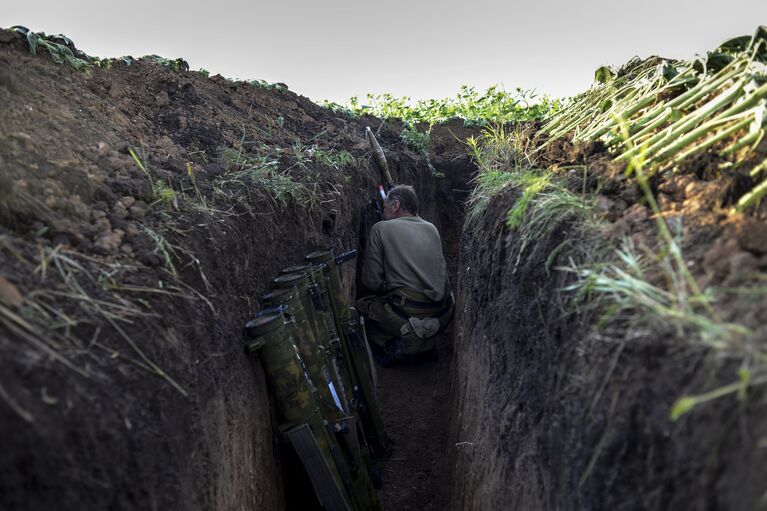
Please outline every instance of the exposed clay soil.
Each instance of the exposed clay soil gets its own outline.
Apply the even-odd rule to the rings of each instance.
[[[363,250],[370,221],[368,202],[377,179],[363,136],[366,124],[376,129],[397,181],[415,185],[422,198],[424,216],[440,228],[459,303],[452,334],[439,339],[439,361],[380,369],[380,401],[396,447],[392,458],[380,462],[384,484],[379,493],[385,509],[706,509],[766,509],[767,400],[758,387],[750,390],[746,401],[726,398],[706,404],[673,424],[667,414],[675,398],[732,383],[744,358],[688,342],[675,331],[656,324],[628,327],[621,316],[601,324],[597,312],[574,311],[562,289],[572,277],[546,266],[552,252],[576,233],[567,221],[524,250],[504,220],[520,191],[508,188],[491,201],[476,230],[460,234],[472,169],[459,141],[470,133],[454,124],[432,134],[432,162],[446,177],[435,180],[423,158],[402,145],[397,123],[351,118],[323,109],[293,93],[177,71],[144,60],[80,73],[30,53],[18,36],[0,32],[0,346],[0,509],[260,509],[305,508],[302,499],[285,498],[310,491],[276,435],[265,380],[257,359],[244,353],[240,331],[276,273],[318,247]],[[767,271],[767,231],[764,208],[749,216],[724,214],[750,184],[741,172],[721,173],[715,159],[704,156],[652,184],[667,219],[682,222],[685,257],[700,283],[734,288]],[[588,165],[585,184],[579,171],[562,171],[573,189],[594,193],[608,223],[600,236],[612,244],[629,235],[636,245],[658,250],[653,221],[638,192],[599,145],[577,146],[553,144],[540,165]],[[756,342],[764,342],[767,304],[763,293],[715,304],[718,315],[753,328]],[[293,192],[278,198],[243,173],[267,165],[269,186],[289,176]],[[357,163],[332,166],[319,160],[316,152],[350,151]],[[344,266],[341,275],[350,297],[355,296],[358,262]],[[151,181],[129,155],[132,148],[149,170]],[[570,251],[561,250],[552,265],[567,265]],[[152,186],[163,182],[165,198]],[[312,192],[296,193],[297,182]]]
[[[286,454],[275,432],[264,376],[257,359],[244,354],[241,329],[279,269],[300,262],[305,253],[329,245],[339,252],[363,247],[377,173],[368,156],[363,127],[372,125],[387,153],[395,180],[416,185],[425,206],[423,216],[436,224],[457,248],[460,207],[468,161],[448,150],[444,179],[434,179],[423,158],[402,145],[398,127],[373,118],[354,119],[328,111],[289,91],[264,89],[194,73],[173,71],[155,63],[140,61],[82,73],[53,63],[44,53],[32,57],[20,37],[0,30],[0,302],[8,313],[0,323],[0,486],[0,509],[282,509],[286,495],[310,491],[280,460]],[[310,195],[276,197],[241,174],[268,156],[275,180],[281,174],[309,188]],[[418,403],[386,399],[400,446],[423,426],[402,420]],[[436,375],[446,389],[448,355],[438,364],[421,368],[429,394]],[[349,150],[357,163],[328,166],[313,156],[317,148],[333,154]],[[409,502],[413,490],[390,484],[385,491],[387,502]],[[350,297],[355,293],[355,265],[347,264],[341,272]],[[151,187],[159,182],[174,192],[162,201]],[[153,179],[147,179],[128,152],[135,151]],[[418,461],[398,466],[400,473],[419,472]],[[395,390],[399,373],[381,378]],[[429,491],[446,498],[445,487],[432,484]],[[433,422],[446,428],[446,417],[434,415]],[[437,142],[458,147],[447,134]]]
[[[449,496],[449,471],[446,457],[449,432],[450,380],[452,349],[449,336],[441,335],[437,341],[439,360],[432,362],[413,362],[378,370],[380,385],[379,398],[385,414],[387,426],[394,442],[395,451],[391,458],[379,462],[384,485],[379,492],[383,508],[393,510],[439,510],[446,509]]]
[[[682,395],[698,394],[737,381],[737,369],[750,358],[737,343],[722,351],[711,349],[662,323],[629,324],[621,315],[604,322],[600,312],[575,307],[564,287],[573,281],[573,275],[556,269],[579,257],[569,246],[550,259],[564,240],[579,240],[571,223],[565,221],[525,248],[506,224],[506,215],[520,191],[508,188],[492,200],[477,229],[481,236],[462,237],[455,349],[456,414],[450,445],[454,453],[452,505],[453,509],[606,509],[741,510],[765,508],[767,456],[767,400],[761,387],[752,387],[745,402],[732,395],[700,406],[674,424],[668,417],[673,403]],[[728,287],[763,282],[767,261],[767,229],[764,208],[747,216],[725,214],[733,198],[733,173],[711,172],[718,162],[703,157],[667,178],[655,179],[653,185],[666,220],[682,223],[684,257],[700,283]],[[657,232],[648,207],[603,150],[596,146],[573,147],[567,143],[555,144],[544,157],[544,165],[588,165],[586,184],[581,170],[561,172],[573,191],[593,193],[608,222],[598,238],[616,246],[628,235],[637,247],[659,253]],[[767,303],[764,292],[740,297],[733,295],[713,306],[719,316],[752,328],[751,346],[764,346]],[[648,276],[655,284],[663,285],[661,274]]]

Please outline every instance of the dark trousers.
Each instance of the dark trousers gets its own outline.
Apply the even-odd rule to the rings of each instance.
[[[435,336],[423,338],[419,337],[408,328],[410,317],[422,319],[435,317],[439,322],[439,332],[443,331],[449,323],[452,317],[454,307],[452,296],[448,297],[443,305],[435,303],[429,308],[422,306],[409,306],[406,298],[403,304],[404,296],[400,293],[395,292],[388,295],[377,295],[365,297],[357,301],[356,308],[366,318],[366,333],[370,342],[384,348],[389,340],[396,338],[400,338],[403,354],[412,355],[429,351],[434,348]],[[414,291],[407,294],[412,297]]]

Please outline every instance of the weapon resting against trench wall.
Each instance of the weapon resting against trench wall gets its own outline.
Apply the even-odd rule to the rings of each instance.
[[[372,151],[373,158],[379,170],[381,179],[377,187],[377,192],[376,211],[380,219],[383,219],[383,203],[387,193],[395,185],[392,179],[384,152],[377,140],[370,127],[365,127],[366,136]]]
[[[376,401],[376,375],[364,332],[364,324],[354,309],[346,306],[337,266],[357,256],[354,251],[335,257],[332,250],[320,250],[307,255],[305,264],[286,268],[273,281],[273,291],[262,297],[260,302],[267,307],[245,325],[246,347],[258,355],[276,399],[279,430],[294,448],[306,470],[321,505],[327,510],[356,511],[380,509],[371,474],[374,459],[391,455],[391,443]]]

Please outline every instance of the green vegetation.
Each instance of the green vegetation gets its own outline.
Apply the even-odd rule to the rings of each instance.
[[[430,141],[431,127],[425,131],[420,131],[416,125],[412,123],[406,123],[400,135],[401,140],[405,143],[406,146],[420,154],[427,154],[428,145]]]
[[[577,299],[586,301],[592,307],[598,307],[606,310],[603,322],[619,314],[635,328],[650,321],[657,325],[667,325],[675,329],[680,338],[698,339],[705,344],[718,349],[726,349],[735,337],[747,334],[748,330],[739,325],[725,322],[709,315],[707,310],[709,301],[714,295],[690,295],[684,284],[684,276],[669,259],[668,255],[649,254],[641,257],[631,242],[627,240],[622,249],[616,251],[615,256],[599,263],[567,268],[578,276],[578,281],[565,289],[576,292]],[[649,274],[660,272],[668,288],[664,288],[652,283]]]
[[[140,58],[140,60],[144,61],[153,62],[173,70],[176,71],[189,71],[189,65],[187,61],[181,58],[174,59],[170,59],[166,58],[156,55],[147,55]]]
[[[172,203],[176,209],[178,209],[177,196],[173,189],[168,186],[163,180],[154,180],[151,174],[142,161],[134,151],[129,148],[128,150],[136,165],[149,181],[152,190],[154,203]]]
[[[348,107],[325,101],[324,106],[334,110],[357,115],[372,115],[385,119],[400,119],[408,124],[425,123],[431,125],[444,123],[453,119],[462,119],[465,125],[477,125],[502,124],[536,120],[540,120],[559,108],[560,102],[545,96],[539,96],[533,91],[528,91],[518,88],[513,92],[508,92],[496,85],[489,87],[483,94],[472,87],[464,85],[454,98],[420,100],[413,103],[409,97],[396,97],[388,93],[380,95],[367,94],[367,104],[361,103],[359,97],[352,97],[349,101]]]
[[[566,221],[572,224],[572,237],[554,249],[547,260],[546,267],[548,271],[559,253],[566,247],[570,247],[572,256],[581,255],[583,260],[596,258],[596,253],[604,250],[603,243],[595,239],[600,235],[603,222],[592,198],[584,193],[578,194],[571,191],[572,185],[568,183],[568,175],[572,169],[553,167],[544,170],[537,167],[537,157],[533,149],[531,134],[519,126],[510,131],[502,126],[490,126],[483,129],[479,137],[470,137],[467,141],[468,150],[479,170],[474,180],[475,187],[469,200],[465,226],[465,230],[476,230],[478,222],[491,199],[507,186],[519,192],[507,213],[506,224],[509,229],[517,234],[520,240],[518,262],[526,248]]]
[[[190,186],[175,186],[176,191],[163,180],[154,178],[146,165],[133,149],[128,150],[140,172],[145,175],[153,192],[153,205],[171,205],[176,211],[186,206],[211,214],[229,214],[232,203],[240,203],[247,200],[255,190],[260,190],[273,200],[275,205],[283,207],[292,201],[310,209],[324,199],[323,194],[318,188],[320,171],[311,167],[312,162],[321,167],[338,170],[356,165],[357,161],[352,154],[345,150],[323,149],[316,145],[305,145],[297,140],[290,148],[284,148],[262,145],[257,149],[246,152],[242,148],[226,147],[221,148],[218,160],[227,167],[237,167],[215,178],[212,187],[212,197],[208,198],[200,191],[195,168],[191,163],[187,163],[187,175]],[[200,157],[204,164],[210,160],[202,153]],[[217,209],[216,203],[221,207],[227,209]]]
[[[767,29],[760,27],[752,37],[739,37],[726,42],[705,58],[674,63],[655,58],[642,61],[635,59],[618,71],[601,68],[597,72],[598,83],[588,91],[574,98],[560,111],[549,117],[542,131],[549,136],[549,143],[570,133],[574,141],[602,140],[613,152],[616,160],[627,163],[640,153],[648,175],[667,172],[683,164],[693,156],[713,149],[723,171],[729,171],[753,161],[749,158],[765,134],[767,86]],[[749,201],[737,207],[742,210],[758,201],[767,189],[763,183]],[[627,124],[627,132],[622,129],[621,123]]]
[[[348,151],[331,148],[327,149],[321,148],[316,144],[306,145],[297,139],[291,147],[283,148],[261,145],[258,149],[246,153],[242,150],[229,147],[221,149],[221,163],[238,166],[239,170],[228,172],[216,179],[214,185],[214,196],[222,199],[227,203],[238,202],[249,196],[254,188],[264,192],[275,201],[276,205],[284,206],[292,201],[311,210],[321,202],[328,199],[325,195],[334,191],[321,191],[321,169],[341,170],[358,164],[356,158]]]
[[[767,379],[764,375],[754,378],[750,370],[746,368],[741,368],[738,373],[739,377],[739,381],[713,390],[705,393],[693,396],[686,396],[677,400],[671,411],[671,420],[676,421],[685,414],[691,411],[697,406],[706,402],[732,394],[737,393],[738,400],[742,403],[746,401],[748,387],[755,385],[763,385],[767,383]]]
[[[568,238],[553,250],[546,261],[547,271],[567,247],[568,264],[558,269],[572,272],[577,280],[565,288],[575,306],[601,311],[603,324],[608,321],[628,330],[651,324],[668,326],[676,337],[749,359],[739,382],[703,394],[681,398],[672,411],[674,421],[700,403],[737,392],[742,398],[747,387],[765,383],[765,351],[751,342],[749,329],[721,318],[713,306],[752,288],[729,289],[703,288],[694,277],[682,253],[681,222],[670,223],[663,216],[650,184],[653,177],[681,169],[695,156],[706,153],[715,159],[721,173],[736,172],[750,176],[753,188],[739,199],[730,212],[743,212],[759,205],[767,193],[766,160],[754,158],[767,126],[767,31],[762,27],[752,36],[730,40],[701,60],[669,63],[660,59],[634,60],[619,70],[601,68],[596,72],[597,83],[588,91],[570,100],[545,120],[541,138],[531,142],[531,136],[494,127],[484,129],[480,136],[468,139],[468,151],[479,168],[467,215],[467,229],[474,227],[493,196],[508,186],[514,188],[514,200],[507,212],[507,226],[517,239],[520,254],[531,241],[568,222]],[[617,250],[603,234],[607,224],[586,185],[589,168],[583,165],[582,187],[577,184],[575,167],[569,173],[558,167],[538,168],[543,148],[564,137],[577,142],[603,141],[617,163],[625,164],[625,178],[634,181],[655,223],[658,238],[652,249],[626,239]]]
[[[442,173],[436,169],[432,163],[428,150],[431,134],[431,126],[425,131],[420,131],[416,125],[412,123],[406,123],[400,135],[401,139],[406,146],[421,155],[424,159],[431,173],[436,177],[445,177]]]
[[[550,176],[534,171],[530,171],[517,176],[510,180],[517,188],[522,190],[521,196],[515,200],[514,204],[507,214],[507,226],[512,230],[517,230],[522,224],[524,220],[529,206],[532,201],[537,198],[540,193],[552,186],[552,180]]]
[[[66,63],[78,71],[82,71],[90,67],[89,57],[85,56],[85,59],[77,57],[72,50],[74,46],[68,38],[60,34],[49,36],[42,32],[36,33],[22,26],[13,26],[10,30],[17,32],[25,37],[29,46],[30,54],[36,55],[39,47],[45,49],[49,54],[54,62],[58,64],[62,64]]]
[[[749,208],[758,205],[767,194],[767,179],[764,179],[760,184],[756,186],[748,193],[741,197],[736,205],[731,212],[743,212]],[[767,158],[751,170],[750,177],[754,179],[765,177],[767,169]]]
[[[289,89],[285,84],[281,83],[271,83],[264,80],[257,79],[248,81],[249,84],[255,88],[269,90],[284,91]]]
[[[356,159],[348,151],[342,150],[338,151],[334,149],[325,150],[314,146],[310,151],[316,162],[321,165],[338,170],[342,168],[356,165]]]
[[[534,160],[531,156],[530,145],[530,136],[519,127],[510,132],[504,125],[493,125],[483,128],[480,135],[476,137],[470,136],[466,141],[468,153],[479,170],[473,181],[474,187],[468,203],[464,229],[473,230],[477,227],[477,223],[492,197],[498,193],[508,184],[512,184],[515,177],[534,167]]]
[[[302,203],[310,203],[311,196],[304,180],[293,178],[291,172],[294,167],[304,168],[305,163],[308,159],[300,148],[291,148],[295,162],[289,167],[281,169],[279,148],[274,148],[263,146],[253,154],[232,148],[223,148],[221,154],[221,163],[237,165],[239,170],[228,172],[215,180],[214,189],[214,196],[222,198],[227,202],[238,202],[249,196],[252,188],[263,191],[278,204],[284,206],[292,199]]]

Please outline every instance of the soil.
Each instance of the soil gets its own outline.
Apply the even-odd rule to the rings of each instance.
[[[767,339],[766,294],[733,295],[714,305],[717,316],[752,328],[750,343],[715,351],[663,325],[630,323],[624,314],[604,321],[598,310],[575,307],[565,288],[573,275],[556,269],[584,255],[577,249],[617,245],[627,236],[642,250],[659,252],[654,220],[639,191],[599,144],[574,145],[565,140],[550,145],[538,164],[560,167],[559,177],[575,192],[593,195],[607,223],[587,239],[567,219],[529,246],[505,225],[507,213],[521,192],[508,187],[492,200],[474,228],[461,232],[473,169],[461,141],[475,132],[456,123],[434,129],[429,148],[430,161],[444,176],[434,177],[425,158],[402,144],[400,123],[333,112],[287,90],[172,69],[149,60],[124,60],[83,73],[53,63],[44,51],[33,57],[19,35],[0,30],[0,437],[0,509],[307,509],[308,483],[278,435],[264,375],[256,356],[245,353],[241,331],[277,272],[319,247],[364,251],[377,175],[364,136],[365,125],[375,129],[396,181],[417,187],[424,216],[440,229],[458,304],[451,332],[439,339],[439,361],[402,364],[379,371],[381,408],[396,445],[393,456],[381,462],[383,509],[701,509],[766,509],[767,398],[759,386],[750,388],[744,399],[724,398],[702,405],[676,423],[668,419],[675,399],[732,383],[744,361],[744,346],[761,346]],[[665,218],[682,232],[685,258],[699,284],[730,288],[763,281],[767,266],[766,206],[742,216],[726,211],[750,187],[749,164],[723,173],[718,158],[703,154],[669,176],[650,181]],[[340,270],[349,298],[357,295],[360,257]],[[767,156],[767,142],[761,143],[756,159]],[[356,161],[334,159],[346,150]]]
[[[565,289],[574,279],[573,274],[555,269],[586,261],[578,245],[584,237],[567,219],[527,246],[506,225],[507,212],[521,192],[507,188],[490,202],[475,236],[462,237],[455,344],[456,406],[450,444],[454,456],[452,509],[625,509],[764,510],[767,485],[762,475],[767,467],[767,401],[762,387],[751,387],[743,401],[731,396],[700,405],[676,422],[669,420],[670,409],[679,396],[705,393],[738,380],[738,369],[749,362],[746,346],[763,347],[766,341],[765,293],[755,292],[747,299],[736,295],[714,304],[717,316],[749,326],[753,332],[746,345],[734,344],[722,350],[712,349],[665,324],[629,322],[624,314],[605,320],[600,311],[576,306]],[[739,194],[731,185],[754,164],[746,163],[736,175],[720,172],[715,158],[708,156],[652,183],[664,217],[673,225],[682,225],[684,258],[700,284],[724,287],[744,285],[757,286],[764,278],[765,207],[744,216],[725,213]],[[590,232],[586,238],[617,247],[628,235],[641,252],[660,253],[660,244],[650,209],[600,146],[574,146],[565,141],[551,145],[541,164],[562,166],[587,165],[586,183],[581,170],[562,170],[561,177],[575,193],[590,190],[608,222],[603,232]],[[651,282],[663,286],[662,275],[650,275]]]
[[[443,170],[447,177],[435,180],[424,158],[405,147],[398,137],[402,126],[331,112],[292,92],[170,69],[150,60],[115,61],[110,69],[94,68],[84,74],[54,63],[43,51],[32,57],[20,36],[0,30],[0,321],[0,435],[6,442],[0,453],[0,509],[277,509],[301,506],[285,496],[311,492],[304,477],[296,473],[276,431],[264,376],[256,357],[245,353],[241,330],[278,272],[317,248],[362,249],[378,173],[369,156],[363,128],[372,126],[387,154],[394,179],[416,185],[424,205],[424,216],[457,241],[464,167],[450,160]],[[335,156],[347,150],[357,163],[321,163],[316,151]],[[355,265],[342,266],[342,279],[350,297],[355,296]],[[262,181],[249,181],[248,171],[263,164],[272,171]],[[414,413],[415,401],[405,405],[388,402],[396,417]],[[280,175],[289,177],[287,192],[280,197],[268,189],[281,184]],[[402,502],[401,491],[391,484],[386,498]],[[408,423],[396,427],[398,439],[409,438]],[[147,170],[139,168],[130,150]]]
[[[383,510],[401,510],[436,511],[446,509],[449,501],[450,473],[450,462],[448,445],[452,399],[451,377],[453,354],[453,337],[449,327],[447,332],[438,336],[436,342],[438,357],[436,361],[413,360],[399,363],[391,367],[378,368],[379,388],[378,396],[388,430],[393,439],[394,453],[391,458],[379,460],[383,484],[379,492]],[[467,182],[473,173],[472,166],[462,147],[455,145],[456,139],[463,140],[476,132],[457,123],[432,129],[430,149],[436,167],[446,175],[440,182],[439,192],[433,203],[440,206],[433,220],[439,227],[451,282],[456,282],[458,273],[458,257],[465,203],[471,190]]]
[[[440,336],[437,341],[439,360],[432,362],[413,362],[379,370],[380,390],[379,397],[389,431],[393,438],[395,451],[392,457],[379,461],[384,485],[379,492],[383,508],[393,510],[446,510],[449,495],[446,490],[449,486],[449,461],[446,457],[449,427],[450,379],[452,348],[449,336]]]

